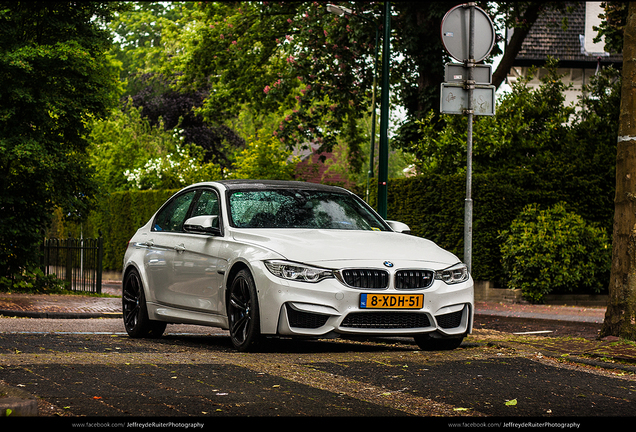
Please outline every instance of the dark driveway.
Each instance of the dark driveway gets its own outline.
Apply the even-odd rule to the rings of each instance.
[[[84,416],[95,418],[155,419],[181,417],[205,419],[211,417],[319,417],[323,418],[354,417],[431,417],[480,416],[512,418],[567,418],[588,419],[604,417],[632,416],[636,395],[636,384],[627,376],[604,373],[595,368],[546,360],[519,345],[510,345],[485,331],[478,331],[458,349],[450,352],[423,352],[407,340],[353,341],[277,341],[267,353],[243,354],[232,351],[228,337],[219,335],[174,335],[155,340],[134,340],[124,336],[76,334],[0,334],[0,380],[35,395],[43,401],[41,415]],[[549,342],[557,338],[542,338]]]

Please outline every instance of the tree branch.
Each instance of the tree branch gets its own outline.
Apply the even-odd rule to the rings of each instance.
[[[544,9],[544,3],[540,2],[530,2],[522,18],[523,25],[514,28],[514,32],[507,46],[501,61],[493,74],[492,83],[497,89],[502,84],[511,68],[518,54],[527,35],[540,14]]]

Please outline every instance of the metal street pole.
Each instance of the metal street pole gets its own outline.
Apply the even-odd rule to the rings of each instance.
[[[382,63],[381,108],[380,131],[379,159],[378,180],[378,211],[379,215],[386,219],[387,215],[388,163],[388,157],[389,153],[388,142],[389,106],[389,79],[391,16],[391,9],[390,2],[385,2],[384,19],[384,31]]]
[[[457,65],[451,63],[446,65],[446,82],[442,83],[441,89],[440,112],[446,114],[461,114],[467,116],[467,169],[464,226],[464,261],[469,271],[472,271],[472,243],[473,221],[472,176],[473,140],[473,115],[495,115],[495,88],[491,84],[491,68],[475,64],[485,59],[492,50],[496,38],[493,23],[486,13],[473,1],[453,7],[443,18],[441,28],[442,41],[446,49],[453,58],[464,63],[458,72]],[[478,97],[483,101],[475,112],[474,96]],[[463,81],[463,88],[458,89],[458,81]],[[479,40],[475,37],[479,32]]]
[[[472,265],[472,232],[473,212],[472,189],[472,160],[473,130],[473,116],[474,112],[473,103],[473,92],[475,87],[474,72],[475,61],[474,57],[475,35],[475,3],[471,1],[468,5],[470,9],[469,20],[469,53],[466,65],[468,72],[468,78],[466,84],[468,92],[468,108],[466,111],[468,119],[467,136],[467,169],[466,192],[465,207],[464,230],[464,261],[470,273]]]
[[[375,47],[373,80],[372,105],[372,116],[371,121],[372,123],[370,151],[369,160],[369,168],[367,178],[366,197],[366,201],[369,202],[370,181],[374,175],[374,157],[375,147],[376,125],[376,99],[378,58],[378,51],[379,31],[377,23],[374,22],[375,26]]]

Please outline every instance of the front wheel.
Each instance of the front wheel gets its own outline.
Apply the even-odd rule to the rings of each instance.
[[[135,338],[141,338],[146,337],[157,338],[161,336],[165,330],[166,326],[166,322],[153,321],[148,318],[147,308],[144,291],[140,276],[136,270],[132,270],[126,276],[124,280],[122,294],[122,309],[125,328],[129,336]]]
[[[244,269],[239,271],[231,284],[229,296],[228,309],[229,329],[232,342],[236,349],[244,352],[256,350],[261,343],[259,308],[255,284],[251,274],[248,270]]]
[[[463,334],[461,337],[448,338],[434,338],[428,335],[418,335],[414,337],[416,343],[422,350],[427,351],[435,351],[452,350],[458,348],[461,344],[464,338]]]

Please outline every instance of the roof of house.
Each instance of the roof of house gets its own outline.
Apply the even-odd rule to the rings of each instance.
[[[595,53],[586,53],[584,49],[583,36],[585,32],[585,2],[576,2],[577,6],[572,12],[548,9],[542,13],[532,27],[525,39],[515,61],[513,66],[523,66],[540,65],[544,63],[548,56],[558,59],[561,67],[583,67],[594,68],[599,61],[603,64],[622,63],[622,55],[618,54],[607,55],[607,52],[602,55]],[[562,29],[563,17],[567,17],[567,28]]]

